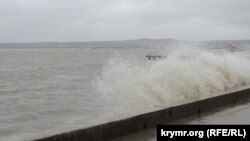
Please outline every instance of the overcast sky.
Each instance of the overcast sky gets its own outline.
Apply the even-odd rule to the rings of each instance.
[[[211,40],[250,39],[250,0],[0,0],[0,42],[25,42],[48,41],[85,41],[108,40],[121,40],[141,38],[145,37],[152,38],[171,38],[185,40]]]

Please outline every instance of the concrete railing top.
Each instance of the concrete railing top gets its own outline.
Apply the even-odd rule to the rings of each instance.
[[[83,140],[92,141],[98,141],[107,140],[124,135],[137,131],[142,130],[164,123],[169,123],[176,120],[185,118],[189,116],[200,114],[203,112],[209,111],[220,108],[227,105],[231,105],[235,104],[239,102],[248,102],[250,98],[250,86],[245,86],[240,88],[225,92],[212,97],[205,97],[199,100],[184,102],[186,103],[172,103],[172,105],[163,105],[151,108],[146,111],[142,111],[138,113],[132,113],[129,115],[122,115],[118,117],[110,117],[107,119],[105,118],[102,120],[95,121],[89,124],[79,125],[75,126],[68,126],[64,128],[56,128],[34,136],[26,139],[26,140],[41,141],[79,141]]]

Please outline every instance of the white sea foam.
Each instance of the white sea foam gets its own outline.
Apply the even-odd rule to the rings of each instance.
[[[94,80],[94,86],[103,99],[114,109],[124,112],[124,108],[131,110],[132,106],[135,109],[143,109],[157,105],[164,105],[175,102],[182,102],[190,100],[197,100],[205,96],[210,96],[215,95],[227,90],[250,84],[250,61],[247,57],[243,57],[241,53],[234,53],[225,51],[220,53],[206,50],[196,49],[192,49],[181,49],[170,52],[165,60],[150,61],[143,65],[139,64],[136,60],[128,60],[120,56],[111,58],[108,63],[104,66],[102,74]]]

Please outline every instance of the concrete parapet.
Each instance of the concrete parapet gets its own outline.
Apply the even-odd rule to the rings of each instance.
[[[157,124],[170,123],[177,120],[186,118],[186,117],[194,115],[198,115],[204,112],[212,111],[225,106],[232,105],[239,103],[245,102],[249,102],[250,96],[250,87],[245,87],[243,88],[220,95],[200,100],[174,106],[160,109],[128,118],[116,120],[114,121],[90,127],[79,129],[68,132],[61,133],[44,137],[39,139],[35,139],[32,141],[99,141],[108,140],[113,138],[118,137],[134,132],[148,128],[156,126]]]

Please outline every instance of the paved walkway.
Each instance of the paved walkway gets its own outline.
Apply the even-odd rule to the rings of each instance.
[[[204,115],[203,116],[194,118],[194,117],[187,119],[175,122],[174,124],[250,124],[250,103],[246,103],[248,104],[233,106],[235,107],[230,107],[216,112]],[[122,137],[112,140],[113,141],[156,141],[156,128],[152,128],[139,132],[138,132]]]

